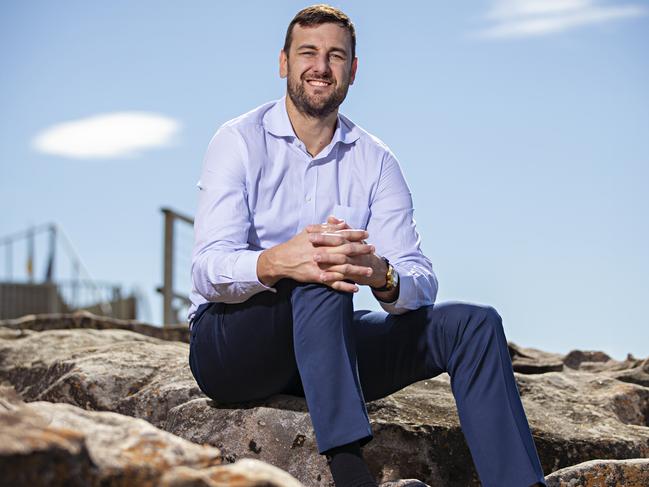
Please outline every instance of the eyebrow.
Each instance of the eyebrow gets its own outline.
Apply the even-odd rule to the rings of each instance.
[[[298,47],[297,50],[306,49],[318,50],[317,46],[310,44],[303,44]],[[345,49],[338,47],[333,47],[328,51],[331,52],[339,52],[347,56],[347,52]]]

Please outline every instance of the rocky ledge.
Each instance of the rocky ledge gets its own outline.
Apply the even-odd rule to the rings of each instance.
[[[102,425],[101,411],[142,419],[161,430],[206,449],[202,454],[189,452],[165,466],[164,473],[152,473],[158,485],[191,476],[204,479],[190,485],[207,485],[208,471],[219,466],[190,459],[219,454],[220,467],[241,464],[242,459],[255,459],[280,468],[308,487],[333,485],[324,458],[318,454],[309,415],[303,398],[279,395],[261,401],[231,405],[219,404],[205,397],[197,387],[187,366],[188,346],[181,337],[143,327],[84,314],[26,318],[0,323],[0,381],[12,386],[26,403],[14,409],[51,418],[48,408],[72,407],[86,422]],[[519,389],[549,485],[646,486],[649,451],[649,360],[629,357],[624,361],[615,361],[602,352],[575,350],[564,356],[509,344]],[[432,486],[462,487],[479,485],[458,420],[447,374],[417,383],[386,398],[367,403],[375,439],[364,448],[364,456],[379,482],[394,482],[406,478],[417,478]],[[18,476],[18,453],[6,450],[1,461]],[[100,472],[87,441],[76,450],[90,459],[86,468]],[[136,427],[123,436],[125,444],[137,444],[140,435]],[[35,442],[25,442],[19,451],[40,454]],[[122,461],[123,451],[115,445],[109,465]],[[37,420],[29,420],[22,429],[39,428]],[[119,481],[100,485],[146,485]],[[4,436],[12,419],[1,422]],[[18,414],[8,408],[1,414]],[[48,458],[56,453],[43,450]],[[94,472],[97,479],[107,474]]]
[[[154,427],[146,421],[110,412],[87,411],[72,405],[38,401],[24,404],[11,388],[0,387],[0,470],[2,474],[2,485],[19,486],[77,487],[98,486],[220,487],[224,485],[258,485],[281,487],[302,487],[301,483],[280,469],[254,459],[244,459],[232,464],[223,464],[220,450],[207,446],[200,446]]]

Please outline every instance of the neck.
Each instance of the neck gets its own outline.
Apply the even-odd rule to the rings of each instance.
[[[331,142],[336,126],[337,121],[338,109],[323,118],[317,118],[311,117],[299,111],[287,94],[286,99],[286,107],[289,118],[296,135],[305,145],[309,154],[313,157]]]

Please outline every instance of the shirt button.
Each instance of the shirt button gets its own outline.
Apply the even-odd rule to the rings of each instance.
[[[306,202],[310,202],[311,201],[311,197],[309,196],[308,196],[305,198]]]

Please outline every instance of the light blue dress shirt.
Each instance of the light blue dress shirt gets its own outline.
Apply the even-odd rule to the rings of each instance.
[[[384,143],[340,114],[332,141],[313,158],[292,129],[284,98],[265,104],[222,125],[209,143],[198,184],[199,197],[194,226],[195,237],[191,272],[193,285],[188,320],[199,305],[209,301],[231,303],[243,302],[258,292],[275,292],[274,288],[262,284],[257,277],[257,261],[261,251],[289,240],[310,224],[325,222],[329,214],[344,219],[353,228],[366,229],[378,255],[387,257],[400,275],[400,290],[398,299],[392,303],[378,302],[387,313],[400,314],[435,302],[438,286],[431,262],[422,253],[413,215],[412,197],[396,158]]]

